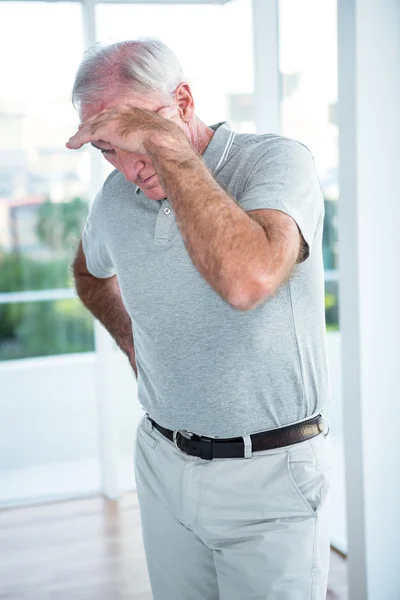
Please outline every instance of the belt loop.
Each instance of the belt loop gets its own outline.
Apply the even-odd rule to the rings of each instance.
[[[244,441],[245,451],[245,458],[252,458],[252,443],[250,435],[244,435],[246,436],[242,436]]]

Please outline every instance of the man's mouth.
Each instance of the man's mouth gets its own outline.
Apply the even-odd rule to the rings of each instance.
[[[153,178],[157,177],[157,174],[156,173],[152,175],[146,179],[141,181],[142,184],[146,184],[152,181],[153,179]]]

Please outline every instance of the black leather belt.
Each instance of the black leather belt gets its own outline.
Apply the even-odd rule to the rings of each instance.
[[[149,417],[148,417],[153,426],[185,453],[207,460],[211,460],[214,458],[243,458],[245,455],[245,445],[242,437],[216,439],[190,434],[190,438],[178,431],[174,439],[174,432],[161,426]],[[257,433],[250,436],[252,444],[252,452],[256,452],[283,447],[301,442],[319,435],[324,430],[323,415],[317,415],[311,419],[297,424],[286,426],[273,430]]]

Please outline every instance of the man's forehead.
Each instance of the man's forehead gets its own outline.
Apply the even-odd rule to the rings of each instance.
[[[140,96],[133,94],[122,94],[104,99],[95,100],[93,103],[83,105],[80,112],[80,117],[82,122],[106,108],[112,108],[119,105],[126,105],[128,104],[137,108],[141,108],[147,110],[156,110],[161,102],[156,100],[152,97]]]

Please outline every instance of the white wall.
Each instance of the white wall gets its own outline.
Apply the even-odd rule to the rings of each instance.
[[[16,505],[82,496],[101,492],[100,446],[95,388],[95,353],[89,353],[0,363],[0,406],[1,424],[0,447],[0,506]],[[110,368],[117,417],[119,454],[118,469],[119,488],[123,490],[133,489],[134,483],[132,459],[135,431],[143,411],[138,403],[136,381],[126,358],[119,352],[110,357]],[[340,389],[340,334],[332,333],[327,335],[332,387],[332,399],[325,412],[330,424],[336,457],[334,470],[335,481],[332,491],[332,541],[342,550],[346,549],[343,460]]]
[[[98,430],[98,413],[95,391],[95,353],[0,362],[0,506],[17,505],[40,501],[49,501],[101,492],[100,445]],[[136,397],[136,382],[125,358],[120,353],[110,358],[110,368],[115,386],[115,406],[117,411],[120,455],[119,467],[122,488],[132,487],[131,460],[134,432],[141,413]]]

